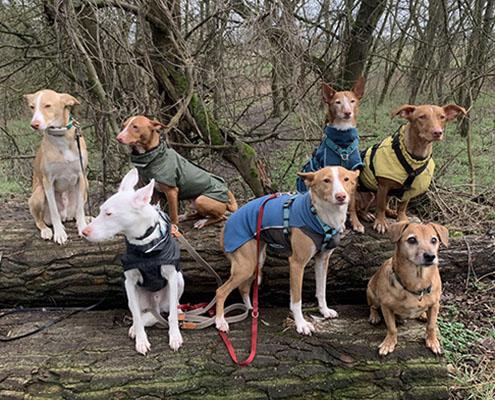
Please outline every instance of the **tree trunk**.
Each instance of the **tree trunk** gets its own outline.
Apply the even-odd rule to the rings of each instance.
[[[126,302],[123,287],[123,273],[119,258],[125,246],[121,238],[101,244],[94,244],[78,237],[73,223],[66,223],[70,237],[70,245],[60,246],[50,241],[41,240],[33,222],[24,210],[22,220],[6,215],[0,223],[0,236],[2,240],[0,247],[1,260],[0,267],[0,306],[88,305],[106,296],[106,306],[126,307]],[[366,235],[350,234],[343,238],[342,243],[331,258],[328,282],[328,296],[331,303],[348,304],[352,303],[365,304],[365,288],[369,279],[379,265],[392,254],[393,246],[387,237],[377,234],[368,226]],[[480,276],[493,270],[493,260],[495,256],[495,239],[488,237],[468,237],[464,239],[452,239],[450,247],[441,251],[441,270],[444,281],[467,273],[468,267]],[[263,269],[263,282],[261,292],[261,304],[286,306],[289,301],[289,271],[287,258],[270,256]],[[185,228],[187,238],[197,250],[214,268],[224,280],[228,278],[230,266],[219,245],[220,226],[213,226],[200,231]],[[216,284],[214,278],[193,260],[190,255],[183,250],[181,264],[185,276],[186,288],[182,302],[209,301],[215,294]],[[308,267],[304,281],[304,301],[314,301],[315,288],[313,267]]]
[[[329,398],[337,400],[376,399],[398,399],[447,400],[450,381],[443,359],[433,357],[424,345],[425,325],[412,320],[399,327],[399,342],[396,352],[384,358],[377,357],[376,348],[385,335],[385,326],[372,327],[366,322],[367,310],[362,307],[337,307],[339,319],[316,322],[317,333],[309,337],[298,336],[293,327],[286,329],[288,313],[286,309],[262,309],[259,338],[257,355],[250,367],[240,368],[234,366],[214,327],[199,331],[182,331],[184,344],[177,353],[170,350],[166,332],[158,328],[147,328],[152,349],[148,357],[143,357],[135,352],[133,342],[126,336],[130,322],[129,313],[121,310],[87,312],[71,317],[41,333],[24,339],[2,344],[0,359],[0,398],[7,400],[32,398],[41,399],[205,399],[316,399]],[[62,315],[58,312],[31,312],[6,316],[0,320],[0,331],[18,334]],[[231,325],[230,336],[240,359],[244,358],[249,347],[250,320]]]

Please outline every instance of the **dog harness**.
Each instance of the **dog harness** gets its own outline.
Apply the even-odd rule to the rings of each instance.
[[[426,192],[430,186],[434,171],[435,165],[431,155],[423,159],[418,159],[409,154],[405,145],[405,126],[402,126],[394,135],[386,138],[381,142],[369,148],[363,152],[364,168],[359,177],[360,183],[360,190],[377,192],[378,188],[377,177],[386,178],[399,183],[403,186],[396,190],[392,190],[389,194],[397,198],[401,201],[407,201]]]
[[[362,168],[363,164],[359,150],[359,136],[356,128],[352,128],[345,130],[338,130],[333,126],[327,125],[324,131],[326,136],[317,149],[316,148],[311,157],[303,167],[301,172],[313,172],[327,166],[341,166],[349,170],[354,170]],[[298,177],[296,183],[297,191],[303,193],[308,190],[302,178]]]
[[[179,188],[179,199],[184,200],[193,199],[201,195],[206,196],[224,203],[229,203],[228,192],[228,188],[223,179],[210,173],[199,166],[191,162],[180,155],[173,149],[168,148],[162,141],[157,147],[143,154],[131,153],[131,161],[138,170],[140,176],[146,184],[153,178],[158,182],[162,183],[168,186]]]
[[[340,239],[340,231],[328,225],[321,220],[311,202],[310,192],[294,195],[287,193],[279,194],[265,204],[261,230],[261,240],[276,252],[285,255],[291,255],[290,228],[299,228],[312,239],[317,249],[324,251],[332,249],[338,246]],[[226,253],[232,253],[244,244],[255,237],[258,218],[260,207],[270,195],[251,200],[232,214],[225,224],[224,233],[224,249]]]
[[[131,244],[126,238],[126,251],[121,258],[124,271],[135,269],[139,270],[142,276],[142,282],[137,283],[142,287],[152,292],[160,290],[167,285],[167,280],[161,275],[161,265],[174,265],[177,271],[180,271],[180,248],[176,240],[171,233],[171,220],[167,215],[159,210],[159,218],[155,225],[149,228],[144,235],[135,239],[142,240],[151,235],[156,229],[160,229],[161,235],[149,243],[142,245]]]

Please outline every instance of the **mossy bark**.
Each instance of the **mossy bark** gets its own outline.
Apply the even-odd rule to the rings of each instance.
[[[70,240],[66,246],[60,246],[50,241],[43,241],[28,214],[24,211],[22,220],[11,218],[6,212],[0,224],[0,252],[2,256],[0,264],[0,305],[6,306],[21,305],[25,306],[40,305],[88,305],[105,296],[107,305],[125,307],[126,303],[123,287],[123,274],[119,258],[125,246],[121,238],[101,244],[94,244],[78,237],[73,223],[67,223]],[[365,235],[351,234],[346,236],[331,258],[328,282],[328,298],[333,303],[365,303],[365,288],[369,279],[379,265],[392,254],[393,246],[387,237],[373,233],[369,227]],[[463,239],[452,239],[449,248],[441,250],[441,271],[444,281],[470,272],[480,276],[493,270],[495,251],[494,239],[490,237],[467,237]],[[263,269],[263,281],[261,289],[261,304],[281,305],[286,306],[289,300],[289,271],[287,259],[270,256]],[[220,247],[220,226],[212,226],[199,231],[191,229],[190,225],[184,227],[186,237],[196,249],[215,269],[225,279],[229,276],[230,266]],[[214,278],[191,258],[188,253],[182,250],[181,261],[187,287],[182,301],[208,301],[213,297],[216,287]],[[315,292],[314,273],[311,266],[306,269],[303,290],[303,301],[313,301]]]
[[[384,325],[373,327],[366,322],[367,309],[360,307],[338,307],[339,319],[316,322],[317,333],[310,337],[303,337],[297,334],[292,326],[286,327],[287,309],[262,309],[257,357],[249,367],[239,368],[234,365],[214,328],[198,331],[182,331],[185,345],[175,353],[170,350],[166,332],[158,328],[147,328],[152,350],[146,358],[135,352],[133,342],[126,336],[130,320],[128,311],[120,310],[90,312],[76,315],[34,336],[2,345],[0,357],[0,398],[7,400],[82,399],[250,399],[321,399],[344,400],[368,399],[383,400],[401,399],[432,400],[448,399],[449,378],[443,360],[432,356],[424,345],[425,325],[412,320],[399,327],[399,341],[396,353],[380,359],[375,352],[385,333]],[[59,312],[35,312],[9,316],[0,320],[0,331],[16,334],[59,316]],[[249,320],[233,325],[230,335],[240,357],[245,357],[249,346]]]

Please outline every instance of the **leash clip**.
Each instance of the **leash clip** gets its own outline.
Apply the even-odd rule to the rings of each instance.
[[[257,319],[259,316],[259,311],[257,310],[253,310],[251,313],[252,318]]]
[[[341,159],[344,161],[348,161],[349,159],[349,154],[346,152],[342,152],[340,155]]]

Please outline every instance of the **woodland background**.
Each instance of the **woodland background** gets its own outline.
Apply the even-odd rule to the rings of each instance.
[[[75,112],[89,143],[91,194],[95,204],[109,195],[129,166],[127,151],[113,139],[129,115],[144,114],[168,123],[163,133],[165,140],[184,155],[228,179],[238,196],[244,199],[274,190],[294,190],[294,175],[320,140],[325,119],[320,90],[322,80],[339,89],[350,88],[360,74],[368,79],[358,124],[364,147],[393,132],[402,121],[390,119],[390,110],[405,103],[458,104],[469,110],[469,117],[449,126],[445,141],[435,145],[436,178],[428,195],[415,204],[415,211],[424,218],[447,224],[455,237],[470,233],[495,234],[495,176],[492,169],[495,159],[495,0],[258,0],[183,1],[175,0],[92,0],[70,1],[48,0],[0,1],[0,9],[0,199],[25,198],[30,193],[31,162],[40,137],[29,128],[29,114],[21,95],[45,88],[69,92],[82,102]],[[467,389],[471,398],[493,398],[495,386],[493,359],[482,358],[495,341],[494,316],[472,322],[463,306],[469,298],[476,307],[493,307],[494,281],[479,279],[452,287],[451,301],[441,325],[450,362],[455,366],[458,389],[453,391],[453,397]],[[475,347],[468,346],[474,337]]]

